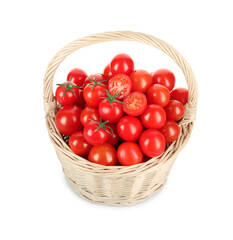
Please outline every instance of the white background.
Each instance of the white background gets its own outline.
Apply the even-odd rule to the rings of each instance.
[[[0,77],[1,81],[0,90],[1,108],[0,112],[1,136],[0,189],[0,239],[112,239],[225,239],[233,239],[233,192],[233,158],[232,153],[233,133],[232,120],[233,44],[232,26],[233,18],[231,1],[138,1],[77,1],[1,1],[0,6]],[[177,49],[191,65],[198,81],[199,97],[197,119],[193,133],[187,146],[179,155],[164,188],[148,200],[129,207],[115,207],[98,205],[87,202],[73,192],[66,181],[45,127],[43,104],[43,77],[48,63],[58,50],[71,41],[90,34],[116,30],[129,30],[147,33],[163,39]],[[181,72],[172,60],[157,50],[141,44],[108,43],[85,48],[68,57],[58,70],[54,80],[58,82],[64,81],[68,71],[74,67],[84,68],[89,74],[101,71],[117,52],[127,52],[135,59],[136,67],[152,71],[162,67],[170,68],[175,72],[179,86],[187,86]]]

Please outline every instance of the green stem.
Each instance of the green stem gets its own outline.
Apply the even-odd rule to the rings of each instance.
[[[107,92],[106,93],[107,97],[101,97],[101,98],[107,99],[111,105],[112,107],[112,103],[115,102],[122,103],[122,104],[124,103],[118,100],[116,100],[116,97],[121,93],[114,94],[116,95],[111,96],[108,90],[106,90]]]
[[[62,84],[57,84],[58,86],[65,87],[65,91],[63,95],[63,99],[64,99],[67,92],[67,91],[71,91],[74,95],[77,99],[77,97],[75,93],[74,94],[73,88],[82,88],[84,87],[72,85],[71,83],[71,79],[70,77],[68,83]]]
[[[100,118],[100,122],[95,121],[89,118],[89,120],[97,124],[99,126],[93,131],[95,132],[99,130],[101,128],[102,128],[107,132],[110,134],[112,133],[110,132],[105,128],[108,128],[112,130],[111,127],[110,127],[106,125],[109,121],[110,120],[108,120],[104,122],[103,123],[102,118]]]

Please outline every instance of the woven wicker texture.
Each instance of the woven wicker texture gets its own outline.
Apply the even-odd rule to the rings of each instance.
[[[163,41],[150,35],[136,32],[122,31],[116,32],[109,32],[92,35],[73,41],[58,52],[49,64],[44,79],[44,104],[46,123],[50,139],[54,146],[58,157],[62,165],[64,173],[72,188],[84,198],[95,203],[113,205],[132,205],[149,197],[163,186],[166,180],[172,166],[178,154],[188,141],[193,127],[193,122],[195,121],[198,92],[196,81],[191,68],[184,58],[171,46]],[[53,87],[53,79],[56,70],[64,59],[73,52],[81,48],[97,43],[108,41],[135,41],[150,45],[161,50],[173,59],[183,72],[188,85],[189,93],[189,100],[186,106],[186,112],[184,117],[179,124],[181,130],[178,140],[169,145],[164,153],[160,156],[139,164],[131,166],[114,166],[108,167],[92,163],[85,159],[76,155],[71,151],[64,138],[59,132],[55,125],[55,115],[57,104],[54,98]]]

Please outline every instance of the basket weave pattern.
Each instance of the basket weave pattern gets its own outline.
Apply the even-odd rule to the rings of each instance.
[[[44,104],[46,123],[50,139],[54,146],[58,157],[62,165],[65,175],[73,189],[83,197],[88,200],[96,203],[112,205],[130,205],[143,200],[149,197],[163,186],[166,180],[172,166],[178,154],[188,141],[195,121],[198,92],[195,78],[191,68],[184,58],[172,47],[163,41],[150,35],[136,32],[122,31],[117,32],[109,32],[87,36],[72,42],[58,52],[49,64],[44,79]],[[55,113],[57,108],[57,104],[54,98],[53,87],[53,79],[56,70],[64,59],[73,52],[83,47],[106,41],[135,41],[150,45],[161,50],[173,59],[183,72],[188,85],[189,93],[189,100],[186,106],[186,110],[184,118],[180,122],[180,135],[177,141],[170,144],[162,155],[137,165],[129,166],[112,166],[108,167],[92,163],[72,152],[62,136],[57,129],[55,123]]]

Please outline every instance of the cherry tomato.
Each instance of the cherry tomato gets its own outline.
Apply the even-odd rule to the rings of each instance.
[[[58,112],[55,118],[55,123],[60,133],[67,135],[70,135],[75,132],[82,129],[82,126],[80,120],[81,108],[75,105],[69,105],[61,108]]]
[[[104,99],[99,103],[98,110],[101,118],[106,121],[108,120],[111,123],[117,122],[123,115],[124,114],[123,109],[123,105],[121,101],[117,100],[116,99],[116,98],[118,94],[111,96],[109,92],[107,90],[107,94],[106,92],[107,97],[103,97]]]
[[[110,64],[108,64],[105,68],[103,74],[106,78],[110,79],[113,75],[111,72],[110,68]]]
[[[107,86],[105,85],[100,84],[97,82],[93,83],[91,83],[86,85],[83,91],[84,100],[86,101],[87,105],[91,106],[96,107],[100,104],[98,103],[103,99],[100,97],[106,97]]]
[[[69,145],[72,151],[76,154],[82,156],[88,153],[92,146],[86,142],[84,138],[83,133],[82,131],[77,131],[72,134],[69,139]]]
[[[139,146],[134,142],[124,142],[118,147],[117,152],[117,157],[121,165],[128,166],[136,164],[141,163],[143,159],[143,155]]]
[[[142,125],[147,128],[158,129],[165,125],[166,121],[166,113],[163,108],[159,105],[153,104],[149,104],[146,109],[140,117]]]
[[[68,82],[71,78],[71,82],[75,83],[78,86],[82,86],[87,76],[86,72],[81,69],[75,68],[69,72],[67,76],[67,80]]]
[[[166,144],[165,139],[162,133],[157,130],[153,129],[148,129],[142,133],[139,139],[139,144],[142,151],[146,156],[151,157],[155,157],[160,155],[164,152]]]
[[[117,99],[122,99],[130,93],[132,89],[132,83],[129,77],[130,76],[128,76],[124,74],[118,74],[114,76],[109,80],[108,86],[108,90],[112,96],[116,94],[118,94]]]
[[[136,141],[139,137],[142,131],[142,125],[140,121],[140,120],[135,117],[130,116],[126,116],[122,118],[121,118],[117,124],[117,131],[119,135],[123,140],[131,142],[132,141]]]
[[[72,105],[76,102],[77,98],[79,95],[79,90],[78,86],[77,86],[69,80],[68,82],[64,82],[63,84],[57,84],[58,86],[56,90],[55,96],[57,101],[62,105]]]
[[[167,143],[173,142],[173,141],[177,140],[178,136],[179,138],[180,128],[179,126],[175,121],[167,120],[165,125],[160,129],[160,131],[163,135],[164,136]]]
[[[152,84],[152,82],[153,84],[152,77],[147,71],[143,70],[135,70],[130,74],[130,78],[132,82],[132,91],[135,91],[145,93]]]
[[[110,64],[110,68],[111,72],[113,75],[118,74],[123,74],[130,75],[131,73],[134,69],[134,63],[132,59],[129,55],[122,53],[117,55],[116,55],[112,60]]]
[[[125,113],[131,116],[138,116],[142,114],[145,110],[147,106],[147,99],[145,95],[143,93],[139,92],[133,92],[131,93],[123,99],[123,109]]]
[[[107,141],[109,143],[112,145],[116,145],[120,139],[120,137],[117,132],[117,129],[116,124],[112,123],[107,123],[106,125],[110,127],[109,129],[110,135]]]
[[[152,76],[153,82],[155,84],[160,84],[168,88],[169,92],[170,91],[174,88],[175,84],[175,77],[174,75],[170,70],[166,69],[161,69],[156,71],[155,71]]]
[[[98,110],[96,107],[86,106],[88,107],[85,107],[82,111],[80,115],[80,120],[82,125],[85,126],[90,122],[92,121],[89,119],[91,119],[98,122],[100,121],[100,118]]]
[[[117,154],[116,150],[111,144],[107,143],[103,143],[103,144],[96,146],[92,147],[88,155],[88,159],[89,161],[94,163],[103,165],[108,166],[112,166],[116,165],[117,161]]]
[[[188,102],[188,89],[182,88],[175,88],[177,89],[173,89],[171,92],[171,100],[176,100],[180,102],[184,105]]]
[[[170,100],[170,102],[168,104],[165,108],[166,113],[167,117],[167,119],[175,121],[178,121],[183,118],[185,111],[185,109],[182,103],[176,100]]]
[[[98,82],[104,85],[107,85],[108,81],[108,78],[102,74],[100,73],[96,73],[98,74],[92,74],[87,77],[86,78],[83,84],[85,86],[89,83]]]
[[[84,128],[83,132],[84,134],[84,138],[86,141],[88,143],[92,145],[99,145],[104,143],[108,140],[110,133],[108,129],[109,127],[105,124],[108,122],[103,122],[102,124],[102,121],[98,122],[96,122],[92,120],[93,122],[88,123]]]
[[[116,102],[114,102],[110,103],[107,99],[103,99],[99,104],[98,110],[99,112],[100,117],[104,120],[107,121],[107,120],[111,123],[117,122],[123,115],[124,114],[123,109],[122,103]]]
[[[169,103],[170,99],[170,94],[168,89],[162,85],[158,84],[154,84],[148,89],[147,94],[147,98],[149,103],[153,104],[157,104],[162,106],[163,107],[165,106]]]

